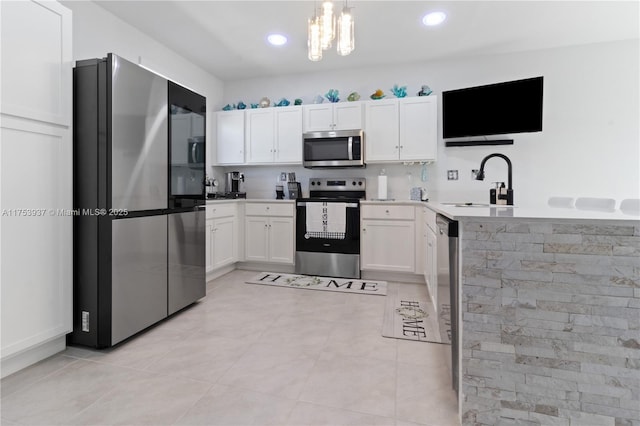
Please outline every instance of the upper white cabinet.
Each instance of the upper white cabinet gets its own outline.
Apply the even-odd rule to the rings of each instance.
[[[437,96],[426,96],[424,97],[416,97],[373,101],[365,103],[365,133],[366,141],[365,158],[367,162],[422,161],[435,161],[437,156]]]
[[[302,109],[299,105],[291,107],[279,107],[247,110],[245,121],[247,156],[247,163],[252,164],[287,163],[302,163]]]
[[[72,12],[55,1],[0,1],[0,38],[2,42],[0,124],[0,205],[4,213],[0,221],[2,244],[0,260],[1,288],[1,374],[5,376],[64,349],[66,334],[72,330],[72,247],[72,216],[59,213],[73,209],[73,173],[71,120],[72,112]],[[43,190],[43,181],[48,189]]]
[[[214,163],[218,165],[226,165],[243,164],[245,161],[245,116],[244,110],[234,110],[232,111],[223,111],[216,113],[217,126],[216,151],[216,158]]]
[[[363,129],[363,102],[357,102],[333,103],[328,103],[309,105],[303,106],[304,123],[303,128],[304,132],[338,130]]]

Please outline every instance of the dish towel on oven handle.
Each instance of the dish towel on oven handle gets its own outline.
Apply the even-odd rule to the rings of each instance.
[[[339,202],[308,202],[306,205],[306,229],[305,238],[345,239],[346,231],[346,212],[347,204]]]

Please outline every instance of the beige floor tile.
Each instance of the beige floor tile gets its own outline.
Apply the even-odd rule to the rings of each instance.
[[[2,424],[156,424],[169,423],[215,425],[350,425],[447,426],[457,424],[456,401],[449,385],[449,346],[385,338],[380,335],[386,297],[270,287],[243,283],[260,271],[235,271],[209,283],[206,298],[115,348],[103,350],[69,346],[62,354],[2,380]],[[389,282],[390,288],[400,288],[411,296],[426,297],[426,285]]]
[[[318,319],[301,319],[295,316],[283,314],[266,329],[260,337],[259,341],[288,346],[294,346],[304,348],[314,348],[319,351],[323,347],[327,340],[330,332],[336,327],[335,323]]]
[[[395,426],[394,418],[381,417],[362,413],[301,402],[298,402],[294,408],[286,424],[292,426]]]
[[[425,342],[419,342],[400,339],[396,339],[398,352],[398,362],[422,365],[427,366],[431,366],[435,368],[445,365],[450,368],[451,362],[451,345]]]
[[[293,345],[285,345],[268,342],[260,342],[255,344],[224,374],[219,383],[231,386],[294,399],[298,397],[318,357],[317,351],[312,347]]]
[[[345,356],[369,358],[395,363],[397,355],[396,349],[397,339],[386,338],[382,336],[379,327],[366,322],[354,322],[344,326],[336,327],[332,330],[326,343],[323,351],[331,353],[337,356]]]
[[[295,400],[283,398],[246,390],[242,390],[220,385],[214,385],[212,389],[202,398],[182,417],[175,423],[181,425],[197,425],[224,426],[239,425],[243,426],[258,425],[284,425],[295,404]]]
[[[398,363],[397,382],[397,396],[396,419],[431,425],[452,426],[457,425],[457,414],[455,394],[451,388],[450,371],[445,365],[438,368],[412,364]]]
[[[130,380],[140,373],[133,370],[116,366],[96,363],[82,360],[78,360],[48,376],[22,391],[15,392],[2,400],[2,417],[9,420],[29,425],[40,425],[67,424],[75,416],[122,383]]]
[[[238,361],[250,346],[250,342],[245,340],[218,336],[200,333],[196,333],[189,339],[178,345],[151,364],[146,369],[150,371],[168,375],[177,376],[214,383]]]
[[[133,378],[113,389],[75,417],[69,423],[75,425],[163,425],[172,424],[192,407],[210,388],[211,384],[179,378],[140,373]]]
[[[396,368],[395,363],[368,358],[360,358],[323,353],[316,364],[299,399],[307,402],[387,417],[393,417],[395,413],[395,398]]]
[[[20,390],[24,389],[51,374],[57,371],[71,363],[76,362],[76,359],[61,355],[55,355],[17,372],[2,379],[0,383],[0,398],[4,398]]]

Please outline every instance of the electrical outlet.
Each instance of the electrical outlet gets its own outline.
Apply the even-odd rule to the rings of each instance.
[[[287,173],[285,172],[281,172],[280,175],[280,181],[283,182],[287,181]]]
[[[447,179],[450,180],[458,180],[458,170],[447,170]]]
[[[472,169],[471,172],[471,176],[472,180],[478,179],[477,178],[477,174],[478,176],[479,170],[477,169]]]

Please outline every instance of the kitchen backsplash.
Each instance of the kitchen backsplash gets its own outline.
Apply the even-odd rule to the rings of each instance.
[[[313,177],[363,177],[367,179],[367,199],[372,200],[378,197],[377,177],[383,169],[388,177],[388,198],[398,200],[409,200],[411,187],[422,187],[426,189],[430,199],[457,201],[465,200],[477,202],[487,202],[482,198],[486,191],[475,190],[464,193],[453,191],[443,194],[438,194],[432,189],[436,187],[435,165],[431,164],[427,165],[427,182],[422,181],[422,166],[418,164],[409,165],[397,164],[369,164],[366,168],[326,169],[307,169],[300,166],[248,166],[226,167],[210,167],[211,173],[219,181],[218,192],[224,192],[224,172],[239,171],[245,175],[244,189],[247,193],[247,198],[258,198],[275,199],[275,187],[279,182],[280,172],[295,172],[297,181],[302,183],[303,194],[306,198],[309,194],[309,179]]]

